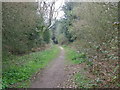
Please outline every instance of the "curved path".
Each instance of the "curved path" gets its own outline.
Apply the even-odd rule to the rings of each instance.
[[[65,55],[64,49],[60,46],[58,47],[62,50],[61,51],[57,58],[52,61],[45,69],[40,72],[41,73],[37,75],[35,79],[31,84],[31,88],[57,88],[57,85],[63,83],[64,80],[66,75],[65,74],[65,69],[64,71],[65,63],[64,65],[65,61],[65,58],[64,53]]]

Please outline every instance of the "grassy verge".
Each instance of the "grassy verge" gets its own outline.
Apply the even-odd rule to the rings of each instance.
[[[30,53],[32,54],[21,56],[17,56],[16,58],[16,55],[14,59],[13,57],[15,56],[12,56],[12,60],[5,60],[5,62],[3,62],[3,65],[4,69],[3,67],[2,82],[3,80],[2,84],[2,88],[10,87],[11,86],[19,82],[22,82],[22,84],[17,86],[16,88],[21,87],[19,88],[24,87],[28,87],[29,83],[29,80],[34,73],[40,70],[40,68],[44,68],[52,59],[56,57],[59,52],[59,48],[56,46],[53,47],[47,50],[40,52]],[[8,59],[7,57],[6,59]]]
[[[67,46],[62,46],[65,48],[66,54],[66,59],[70,61],[72,65],[73,64],[76,65],[74,64],[79,64],[86,63],[86,65],[92,65],[92,62],[89,62],[85,54],[86,53],[79,53],[75,50]],[[86,74],[82,72],[86,72],[85,69],[82,68],[81,70],[83,70],[78,73],[74,74],[73,79],[76,84],[77,84],[78,88],[89,88],[94,86],[95,84],[93,82],[93,80],[92,80],[85,75]]]
[[[72,48],[65,46],[64,46],[66,53],[66,59],[68,60],[73,64],[80,64],[86,61],[86,59],[87,59],[85,54],[83,53],[77,53],[75,49],[74,51]]]

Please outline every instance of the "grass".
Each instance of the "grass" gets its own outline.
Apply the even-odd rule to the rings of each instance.
[[[92,62],[89,61],[85,53],[77,53],[76,50],[73,49],[67,46],[62,46],[65,48],[66,54],[66,59],[70,61],[72,65],[73,64],[79,64],[86,63],[88,65],[92,65]],[[78,88],[89,88],[95,86],[95,84],[92,84],[93,80],[92,80],[86,76],[83,72],[87,72],[83,69],[80,69],[83,71],[79,71],[81,72],[75,74],[73,77],[75,83],[77,84]]]
[[[69,47],[65,46],[62,46],[65,48],[66,54],[66,59],[68,60],[73,64],[80,64],[86,61],[86,59],[87,59],[85,54],[83,53],[78,53],[74,50]]]
[[[19,56],[15,57],[13,55],[11,60],[8,60],[10,58],[5,58],[8,59],[4,61],[6,62],[3,62],[3,68],[4,66],[2,75],[3,76],[2,79],[2,88],[10,87],[11,86],[17,83],[22,82],[22,84],[17,86],[16,88],[29,87],[29,80],[33,74],[40,70],[42,68],[43,68],[48,65],[49,62],[56,57],[59,52],[59,48],[56,46],[53,47],[47,50],[41,52],[37,52],[29,54],[30,55]]]

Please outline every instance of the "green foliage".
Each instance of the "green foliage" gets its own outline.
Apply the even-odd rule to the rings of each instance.
[[[76,64],[80,64],[87,61],[87,58],[85,54],[83,53],[78,53],[74,50],[69,47],[64,47],[66,51],[66,59],[71,61],[72,63]]]
[[[20,82],[22,82],[23,85],[27,85],[23,82],[26,80],[30,79],[32,75],[36,72],[38,72],[38,70],[45,67],[48,63],[51,60],[56,57],[57,53],[58,55],[59,49],[56,47],[52,47],[51,49],[40,52],[30,53],[32,54],[21,56],[17,56],[16,58],[16,56],[11,60],[7,60],[4,62],[3,60],[3,68],[4,66],[2,76],[3,76],[2,79],[3,79],[2,82],[3,85],[2,86],[3,88],[8,87],[14,87],[13,83],[14,84]],[[21,86],[16,86],[19,87]],[[6,59],[8,59],[7,57]]]
[[[116,57],[117,53],[115,52],[114,51],[118,49],[117,42],[117,38],[118,30],[113,24],[113,22],[117,22],[118,20],[118,8],[116,3],[107,3],[109,4],[103,3],[75,3],[73,4],[72,15],[70,16],[74,16],[74,15],[78,18],[72,19],[68,17],[67,18],[67,19],[71,19],[71,25],[67,26],[68,28],[69,26],[69,31],[74,34],[77,38],[76,42],[79,42],[79,44],[76,43],[75,45],[77,49],[86,53],[90,56],[92,51],[92,55],[97,56],[99,56],[99,54],[108,55],[112,55],[109,53],[114,53],[114,57]],[[81,48],[77,47],[80,45]],[[102,57],[100,57],[104,59],[106,58]],[[108,59],[110,58],[105,57]]]
[[[67,39],[63,34],[59,34],[59,36],[57,36],[57,41],[58,39],[59,44],[64,45],[62,44],[67,44],[68,40]]]
[[[66,58],[68,61],[69,59],[71,63],[76,64],[86,63],[88,66],[92,66],[93,64],[93,62],[89,60],[89,59],[86,55],[85,53],[79,52],[75,52],[77,51],[69,47],[64,45],[64,47],[66,51]]]
[[[39,47],[47,43],[48,45],[50,38],[50,34],[47,28],[46,27],[44,20],[44,16],[37,14],[37,3],[29,2],[24,2],[20,3],[14,2],[4,2],[2,5],[3,22],[3,26],[2,30],[3,38],[2,42],[3,44],[3,55],[7,54],[9,52],[13,54],[17,54],[17,55],[26,53],[30,52],[33,47]]]
[[[69,3],[65,4],[65,7],[69,7],[70,4],[72,8],[68,9],[64,9],[66,18],[65,16],[66,22],[68,19],[70,23],[69,24],[65,24],[67,28],[67,29],[74,39],[75,36],[76,38],[71,45],[73,47],[78,51],[85,53],[87,58],[86,62],[89,66],[90,72],[96,72],[96,75],[101,79],[106,80],[106,82],[104,82],[104,85],[100,84],[100,87],[109,86],[113,87],[117,87],[115,83],[114,82],[113,77],[116,77],[118,73],[118,70],[116,66],[118,66],[118,27],[119,23],[118,18],[118,3],[113,2],[105,3],[106,2],[100,3],[90,3],[92,2],[84,3],[85,2],[78,3],[74,3],[68,2]],[[75,58],[73,57],[72,57],[69,55],[71,58]],[[73,52],[71,55],[74,54]],[[77,57],[76,55],[75,57]],[[117,83],[117,80],[116,81]]]
[[[43,35],[44,41],[48,44],[50,41],[50,34],[48,30],[46,30]]]
[[[6,2],[2,4],[3,23],[2,33],[3,35],[3,51],[7,51],[7,50],[12,53],[17,54],[25,53],[27,51],[31,49],[33,45],[34,44],[30,42],[33,42],[32,34],[33,35],[36,24],[36,12],[35,12],[37,8],[36,5],[36,3],[17,3],[13,2],[9,3]]]
[[[73,20],[75,16],[71,14],[73,13],[72,12],[74,4],[73,2],[72,2],[67,3],[66,1],[66,5],[62,8],[65,14],[65,18],[64,18],[60,20],[56,21],[55,34],[55,36],[58,40],[59,44],[67,44],[76,40],[76,36],[74,36],[74,33],[70,32],[69,28],[70,29],[69,25],[70,27],[72,24],[72,20]]]

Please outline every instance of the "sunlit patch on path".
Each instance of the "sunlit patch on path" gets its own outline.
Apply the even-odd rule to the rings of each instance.
[[[63,47],[60,46],[60,49],[63,50]]]

